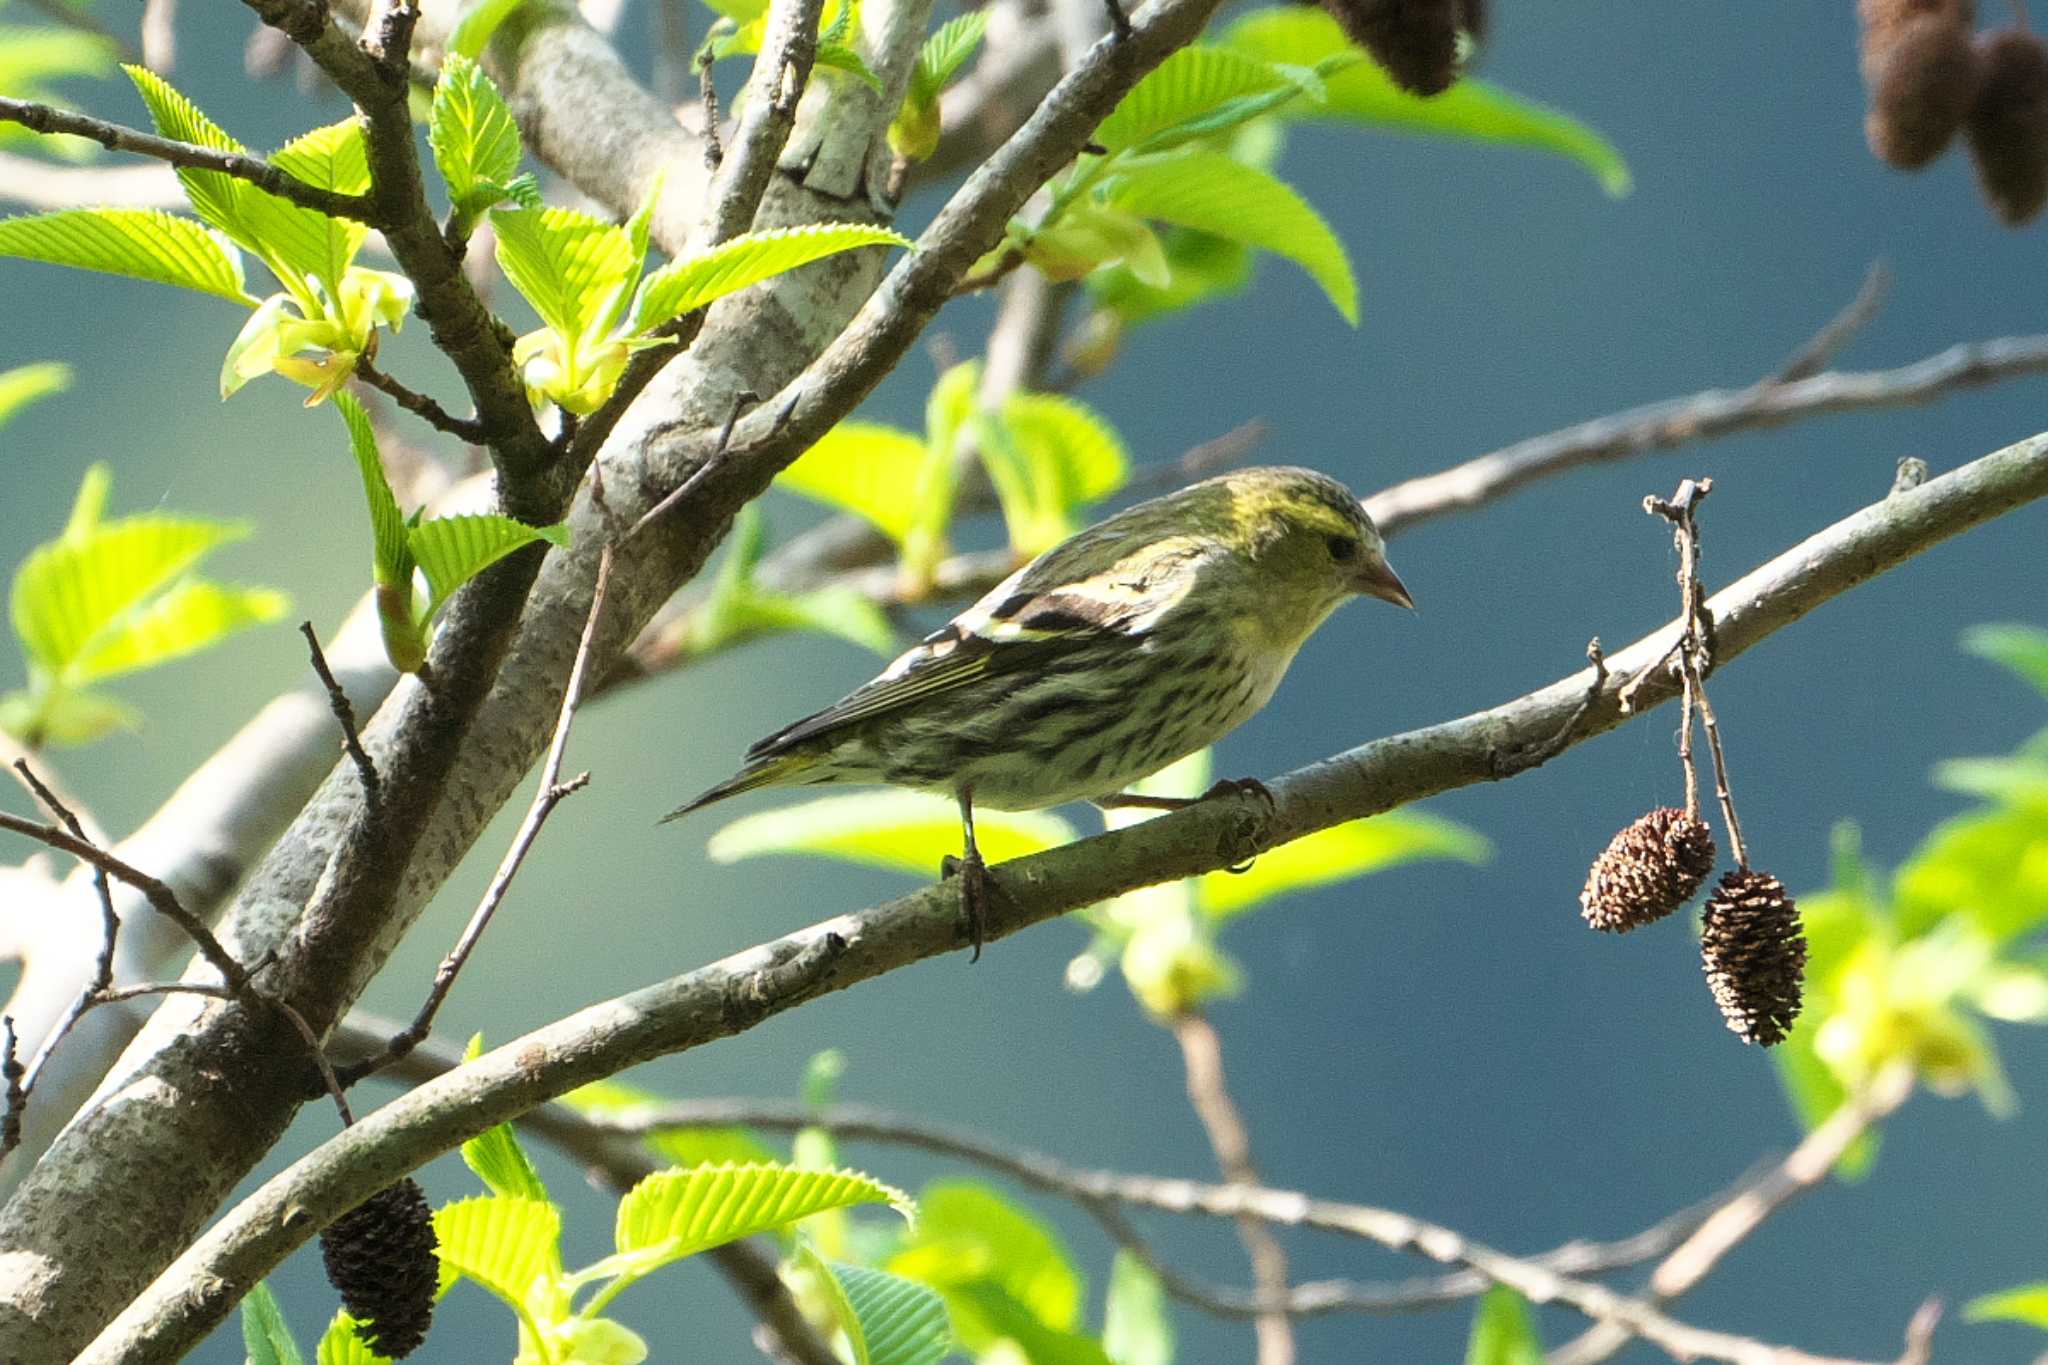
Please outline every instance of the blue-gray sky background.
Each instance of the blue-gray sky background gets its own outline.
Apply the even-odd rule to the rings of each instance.
[[[1959,150],[1917,177],[1886,170],[1863,148],[1851,5],[1503,4],[1486,77],[1586,118],[1621,146],[1637,188],[1612,201],[1574,164],[1526,151],[1318,127],[1297,133],[1281,164],[1350,244],[1362,283],[1363,326],[1347,328],[1299,271],[1268,259],[1247,294],[1139,331],[1112,373],[1083,390],[1145,459],[1165,458],[1255,416],[1273,426],[1261,457],[1318,465],[1365,491],[1588,416],[1766,373],[1851,296],[1874,257],[1896,270],[1892,300],[1843,363],[1888,367],[1963,340],[2043,330],[2045,226],[2014,233],[1989,220]],[[1673,718],[1662,711],[1518,779],[1429,802],[1496,841],[1491,865],[1414,867],[1302,898],[1228,930],[1249,988],[1214,1015],[1270,1183],[1412,1211],[1516,1252],[1630,1232],[1718,1188],[1798,1135],[1766,1056],[1724,1031],[1700,981],[1690,929],[1676,918],[1620,942],[1585,932],[1575,902],[1588,858],[1634,813],[1674,797]],[[1562,477],[1399,539],[1392,555],[1423,609],[1349,608],[1306,648],[1276,702],[1220,748],[1221,772],[1270,775],[1372,737],[1491,705],[1577,668],[1589,635],[1618,646],[1671,615],[1669,538],[1637,505],[1687,475],[1711,475],[1704,572],[1716,586],[1884,492],[1902,454],[1944,470],[2041,429],[2045,384],[2031,379],[1908,410],[1832,418]],[[482,1028],[493,1041],[781,931],[904,890],[904,879],[807,862],[713,867],[701,851],[717,815],[656,831],[654,817],[729,770],[743,742],[839,695],[876,665],[848,645],[794,637],[755,646],[587,713],[570,760],[596,780],[560,813],[442,1019],[452,1038]],[[90,460],[116,464],[115,511],[153,505],[255,519],[259,534],[222,557],[222,572],[287,587],[314,621],[332,625],[363,586],[369,554],[356,477],[330,415],[298,412],[301,390],[262,380],[223,407],[212,397],[221,354],[242,319],[216,300],[0,262],[0,366],[57,357],[78,367],[78,389],[29,412],[2,435],[9,486],[0,562],[54,533]],[[2030,507],[1856,591],[1745,656],[1714,681],[1746,827],[1759,859],[1798,891],[1823,884],[1834,822],[1855,818],[1874,861],[1894,864],[1961,801],[1927,782],[1942,757],[2004,751],[2043,723],[2039,699],[1954,645],[1972,622],[2047,619],[2048,511]],[[974,968],[957,956],[902,972],[629,1078],[675,1094],[792,1094],[807,1056],[829,1044],[846,1052],[845,1096],[933,1115],[1092,1165],[1207,1176],[1213,1163],[1183,1099],[1177,1051],[1115,985],[1075,998],[1060,980],[1085,931],[1056,923],[997,946]],[[2048,1049],[2038,1032],[1998,1030],[2024,1109],[2001,1123],[1972,1102],[1917,1098],[1895,1122],[1871,1179],[1825,1189],[1773,1223],[1682,1305],[1680,1317],[1831,1353],[1889,1359],[1912,1307],[2048,1276],[2048,1170],[2041,1162]],[[305,661],[286,625],[119,687],[150,716],[147,731],[63,757],[66,776],[113,828],[128,828]],[[341,110],[239,77],[243,24],[187,13],[178,83],[249,143],[266,146]],[[745,1320],[714,1274],[692,1265],[633,1291],[619,1309],[665,1360],[747,1360]],[[1466,1311],[1411,1317],[1318,1319],[1301,1327],[1305,1362],[1462,1360]],[[371,1006],[409,1011],[504,845],[503,820],[370,992]],[[462,1290],[421,1360],[509,1359],[508,1315]],[[1298,1275],[1407,1276],[1426,1267],[1333,1239],[1291,1238]],[[1200,1275],[1243,1283],[1242,1255],[1228,1227],[1155,1225],[1164,1246]],[[571,1263],[608,1250],[609,1207],[552,1157],[543,1168],[569,1206]],[[1943,1354],[1993,1365],[2034,1359],[2039,1333],[1949,1323]],[[278,1274],[288,1313],[308,1341],[333,1309],[310,1250]],[[1249,1359],[1249,1330],[1177,1311],[1186,1362]],[[864,414],[913,426],[932,367],[920,351]],[[1110,1252],[1092,1226],[1043,1202],[1100,1293]],[[899,1185],[955,1170],[905,1152],[856,1148],[852,1159]],[[990,306],[970,301],[939,324],[972,347]],[[425,1173],[437,1200],[474,1188],[452,1158]],[[113,83],[89,96],[94,112],[139,120],[137,103]],[[290,1152],[329,1135],[330,1113],[309,1108]],[[814,513],[778,495],[770,519],[785,532]],[[239,1342],[218,1336],[196,1359],[239,1361]],[[924,193],[905,212],[914,228],[938,203]]]

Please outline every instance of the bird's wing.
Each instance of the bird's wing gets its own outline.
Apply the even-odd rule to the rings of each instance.
[[[1011,671],[1043,669],[1050,659],[1111,637],[1134,637],[1181,599],[1193,585],[1203,550],[1193,543],[1152,545],[1096,575],[1076,581],[1066,570],[1087,551],[1077,537],[1025,566],[947,624],[896,659],[882,674],[831,706],[757,742],[746,754],[749,761],[765,758],[832,731]]]

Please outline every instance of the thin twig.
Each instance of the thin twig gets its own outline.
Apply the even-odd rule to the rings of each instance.
[[[1186,1093],[1206,1134],[1225,1180],[1235,1186],[1257,1186],[1263,1182],[1251,1152],[1249,1133],[1228,1091],[1222,1060],[1220,1038],[1206,1016],[1190,1011],[1175,1015],[1171,1029],[1183,1055]],[[1269,1227],[1252,1218],[1239,1218],[1238,1233],[1251,1263],[1254,1285],[1261,1298],[1271,1302],[1287,1298],[1289,1273],[1286,1253]],[[1285,1312],[1263,1313],[1255,1321],[1258,1365],[1291,1365],[1296,1353],[1292,1326]]]
[[[364,788],[366,804],[374,816],[381,802],[381,781],[373,761],[361,743],[353,706],[328,664],[311,620],[301,622],[300,630],[308,645],[312,667],[327,692],[331,709],[342,732],[344,747],[354,765]]]
[[[1843,349],[1868,326],[1884,305],[1893,283],[1892,271],[1884,260],[1878,259],[1871,263],[1855,297],[1787,359],[1768,383],[1784,384],[1807,378],[1824,370]]]
[[[737,424],[748,407],[759,402],[759,396],[751,391],[741,391],[733,396],[732,405],[714,449],[684,481],[641,516],[626,533],[628,537],[638,534],[681,504],[720,463],[729,451]],[[800,393],[790,399],[779,417],[785,421],[801,398]]]
[[[715,174],[707,196],[709,208],[705,246],[717,245],[749,229],[794,127],[797,108],[808,85],[815,60],[824,0],[781,0],[768,8],[765,28],[730,149],[711,162]],[[716,105],[706,69],[708,149],[717,147]]]
[[[556,805],[588,784],[588,771],[564,781],[561,773],[573,720],[585,693],[593,647],[603,612],[614,562],[612,546],[606,545],[601,553],[590,605],[534,797],[507,851],[456,944],[438,965],[427,997],[409,1025],[391,1037],[381,1053],[342,1069],[341,1077],[348,1086],[403,1057],[428,1036],[435,1016],[502,902]]]
[[[25,1070],[18,1058],[18,1041],[13,1016],[0,1016],[0,1077],[4,1077],[5,1087],[4,1111],[0,1111],[0,1153],[10,1153],[19,1146],[22,1135],[22,1123],[28,1097],[28,1089],[25,1083]]]
[[[379,220],[370,196],[338,193],[306,183],[262,158],[169,139],[118,124],[34,102],[0,97],[0,121],[16,123],[40,134],[69,134],[87,138],[109,149],[137,153],[180,167],[213,171],[248,182],[285,200],[327,215],[377,225]]]
[[[484,424],[473,418],[460,418],[450,413],[435,399],[410,387],[378,368],[370,356],[366,354],[358,357],[354,375],[367,385],[388,396],[401,407],[437,429],[473,445],[485,445],[489,439]]]
[[[1592,676],[1578,705],[1552,735],[1538,744],[1521,749],[1503,752],[1503,767],[1521,771],[1546,763],[1569,747],[1577,728],[1601,699],[1609,677],[1605,657],[1599,640],[1597,635],[1588,641],[1585,652],[1592,670]]]
[[[713,77],[714,57],[708,46],[699,52],[695,60],[699,81],[699,95],[703,111],[705,144],[703,150],[704,162],[708,170],[715,175],[721,166],[724,155],[719,132],[720,113],[716,87]]]

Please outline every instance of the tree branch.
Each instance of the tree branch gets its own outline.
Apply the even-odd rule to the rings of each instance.
[[[815,997],[965,945],[956,884],[942,883],[869,910],[834,918],[672,979],[586,1009],[494,1050],[459,1071],[400,1097],[274,1177],[192,1244],[101,1336],[83,1360],[166,1360],[199,1339],[247,1288],[312,1233],[397,1176],[543,1101],[646,1060],[731,1036]],[[1226,867],[1255,851],[1455,787],[1514,775],[1535,764],[1527,757],[1582,705],[1590,670],[1484,712],[1361,746],[1270,782],[1271,803],[1250,797],[1222,798],[994,868],[1003,889],[988,905],[987,932],[993,939],[1132,889]],[[2048,434],[2028,439],[1847,517],[1756,570],[1711,599],[1722,665],[1838,594],[1952,536],[2048,493]],[[1619,1320],[1653,1341],[1681,1339],[1699,1355],[1726,1339],[1672,1338],[1667,1319],[1599,1287],[1532,1281],[1489,1251],[1466,1248],[1453,1257],[1506,1283]],[[1624,677],[1668,648],[1675,621],[1613,656],[1614,674]],[[1625,720],[1610,690],[1585,712],[1572,743],[1612,729]],[[1645,689],[1638,714],[1673,694],[1662,681]],[[1246,1197],[1226,1201],[1227,1216],[1264,1207]],[[1744,1348],[1737,1361],[1786,1360]]]
[[[252,184],[268,193],[316,212],[378,226],[370,196],[342,194],[306,183],[260,157],[169,139],[111,122],[41,104],[0,96],[0,121],[16,123],[40,134],[68,134],[90,139],[111,150],[133,152],[180,167],[215,171]]]

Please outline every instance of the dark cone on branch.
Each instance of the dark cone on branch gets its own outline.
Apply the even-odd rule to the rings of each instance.
[[[1422,96],[1438,95],[1458,78],[1458,35],[1461,24],[1469,27],[1470,5],[1459,0],[1320,0],[1354,43],[1364,46],[1399,87]]]
[[[1460,25],[1469,36],[1473,45],[1483,45],[1489,36],[1490,28],[1490,0],[1459,0],[1458,8]]]
[[[431,1209],[419,1184],[408,1177],[383,1190],[332,1223],[320,1236],[327,1277],[356,1321],[360,1338],[382,1355],[395,1360],[407,1356],[423,1342],[430,1323],[439,1271]]]
[[[1970,38],[1975,9],[1972,0],[1858,0],[1863,23],[1861,66],[1870,101],[1865,126],[1868,143],[1877,157],[1900,169],[1920,169],[1939,156],[1962,126],[1978,95],[1981,62]]]
[[[1619,832],[1593,863],[1581,899],[1583,917],[1591,927],[1607,932],[1626,932],[1664,917],[1689,900],[1712,870],[1717,853],[1710,827],[1679,809],[1668,807],[1650,811]]]
[[[2018,227],[2034,218],[2048,200],[2048,49],[2034,33],[2020,28],[2005,28],[1980,35],[1975,45],[1983,78],[1965,130],[1982,194],[2001,223]]]
[[[1800,1012],[1807,948],[1796,906],[1776,877],[1748,869],[1726,873],[1705,906],[1702,939],[1702,961],[1709,987],[1730,1029],[1747,1041],[1768,1047],[1784,1040]]]

